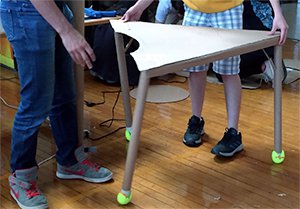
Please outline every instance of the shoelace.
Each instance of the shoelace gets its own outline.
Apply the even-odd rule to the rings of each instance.
[[[192,134],[196,133],[198,130],[198,126],[194,124],[190,125],[189,124],[190,131]]]
[[[272,80],[267,74],[263,74],[263,80],[267,83],[272,81]]]
[[[232,134],[228,133],[229,129],[227,127],[225,130],[224,136],[220,142],[219,143],[219,144],[226,145],[229,143],[230,143],[230,141]]]
[[[100,166],[95,163],[93,163],[87,159],[83,160],[81,163],[84,165],[86,165],[90,168],[96,171],[98,171],[99,170],[101,166]]]
[[[36,187],[36,183],[34,182],[33,182],[28,190],[26,190],[26,194],[29,199],[30,199],[36,196],[40,195],[40,193],[37,189]]]
[[[189,128],[191,133],[193,134],[197,133],[198,130],[199,132],[199,128],[201,121],[198,122],[200,123],[193,123],[190,119],[188,124],[189,126]]]
[[[225,133],[223,138],[222,139],[219,143],[220,144],[225,145],[229,144],[230,140],[229,141],[230,137],[227,133]]]

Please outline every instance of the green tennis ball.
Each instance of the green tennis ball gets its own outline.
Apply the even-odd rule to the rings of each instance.
[[[117,196],[117,200],[119,204],[123,205],[127,205],[130,201],[131,203],[132,196],[131,192],[129,196],[127,196],[124,194],[120,192]]]
[[[285,153],[283,149],[281,152],[282,153],[278,153],[274,150],[273,149],[272,156],[272,160],[274,163],[279,164],[283,162],[285,158]]]
[[[125,137],[127,141],[130,141],[131,137],[131,132],[128,130],[126,130],[125,133]]]

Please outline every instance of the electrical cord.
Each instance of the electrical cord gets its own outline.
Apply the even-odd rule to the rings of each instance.
[[[102,122],[98,125],[101,127],[103,126],[107,128],[110,128],[114,121],[125,121],[125,119],[117,119],[113,118],[115,117],[114,111],[115,113],[115,108],[118,102],[120,96],[121,90],[117,90],[119,91],[104,91],[102,92],[103,100],[104,101],[100,102],[97,103],[85,101],[86,106],[87,104],[91,106],[88,107],[96,106],[94,105],[100,104],[104,104],[105,102],[105,94],[108,93],[117,93],[117,96],[111,111],[112,115],[112,118]],[[118,128],[102,136],[96,138],[92,138],[87,135],[86,138],[92,141],[96,141],[101,139],[106,138],[106,137],[111,135],[122,129],[124,129],[127,127],[123,126],[122,127],[118,127]],[[106,123],[111,122],[108,124]]]
[[[88,136],[87,135],[87,139],[91,140],[92,141],[97,141],[101,139],[105,138],[117,132],[122,129],[123,129],[127,128],[124,126],[122,127],[120,127],[102,136],[96,138],[92,138]]]
[[[125,119],[115,119],[114,116],[114,111],[120,96],[121,90],[117,90],[119,91],[103,91],[102,93],[103,101],[99,102],[96,102],[84,101],[86,106],[91,107],[95,106],[96,105],[104,104],[105,102],[105,94],[108,93],[118,93],[114,104],[112,110],[112,118],[102,122],[102,123],[99,124],[99,126],[104,126],[108,128],[110,128],[114,121],[125,121]],[[111,132],[102,136],[96,138],[92,138],[88,136],[86,137],[89,139],[93,141],[95,141],[106,137],[122,129],[127,128],[124,126],[122,126]],[[5,105],[10,108],[15,109],[17,110],[18,108],[19,107],[8,104],[4,98],[0,96],[0,99],[4,104]],[[106,124],[109,122],[110,122],[108,125]],[[50,158],[51,160],[51,157]]]
[[[104,104],[105,102],[105,94],[108,93],[118,93],[122,90],[117,90],[119,91],[102,91],[101,94],[102,92],[102,97],[103,101],[99,102],[92,102],[85,100],[84,101],[85,105],[88,107],[92,107],[98,105]]]
[[[56,157],[56,154],[54,154],[49,157],[39,162],[38,161],[38,166],[40,166],[45,163]]]
[[[17,106],[11,105],[7,103],[5,99],[1,96],[0,95],[0,99],[4,104],[4,105],[10,108],[18,110],[17,109],[19,108]],[[17,78],[17,76],[13,76],[11,77],[5,78],[1,76],[0,79],[2,81],[10,81]]]
[[[10,108],[18,110],[17,109],[19,108],[16,106],[14,106],[9,104],[5,101],[6,100],[2,98],[4,97],[0,96],[0,100],[4,103],[4,105]]]

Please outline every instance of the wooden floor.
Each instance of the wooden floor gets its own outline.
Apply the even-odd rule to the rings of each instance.
[[[55,177],[56,165],[55,158],[40,164],[39,175],[39,186],[42,192],[47,196],[50,208],[56,209],[103,208],[241,208],[299,208],[299,184],[300,114],[300,84],[299,80],[291,84],[283,86],[283,122],[282,126],[283,140],[283,148],[286,153],[286,159],[281,165],[272,164],[271,155],[273,148],[273,90],[270,85],[264,85],[258,90],[243,90],[243,95],[240,124],[245,150],[232,159],[217,158],[209,152],[223,135],[226,122],[225,104],[222,85],[208,83],[203,113],[206,123],[204,141],[200,148],[189,148],[183,145],[182,137],[191,114],[190,103],[190,98],[180,102],[161,104],[147,103],[145,112],[135,173],[133,180],[133,198],[131,203],[122,207],[117,204],[116,197],[121,188],[128,143],[124,139],[124,129],[98,140],[85,139],[84,144],[88,146],[97,146],[97,152],[90,155],[92,160],[111,169],[115,174],[112,182],[101,184],[93,184],[75,180],[60,180]],[[11,138],[11,127],[15,110],[6,106],[1,101],[1,171],[1,195],[0,208],[18,208],[9,193],[8,181],[9,171],[9,157]],[[106,93],[104,104],[91,107],[85,107],[85,127],[90,130],[90,138],[98,138],[124,125],[124,121],[115,121],[110,128],[98,126],[101,122],[112,118],[112,109],[118,93]],[[14,72],[1,68],[1,95],[8,104],[16,106],[19,100],[19,83]],[[85,100],[92,102],[103,102],[102,91],[118,91],[119,87],[106,85],[94,79],[86,71],[85,80]],[[55,153],[55,146],[52,139],[51,130],[46,122],[41,126],[37,157],[38,163],[48,158]],[[284,47],[284,58],[299,59],[299,42],[289,40]],[[187,82],[181,77],[176,77],[179,83],[166,83],[162,81],[155,80],[151,82],[168,85],[175,85],[187,89]],[[124,118],[121,97],[115,108],[114,117],[118,119]],[[2,78],[13,78],[7,80]],[[135,101],[132,99],[133,106]]]

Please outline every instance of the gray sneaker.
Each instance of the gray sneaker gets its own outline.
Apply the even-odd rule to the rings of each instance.
[[[272,83],[272,87],[274,88],[274,84],[275,68],[273,61],[269,59],[270,60],[268,60],[264,62],[265,66],[265,69],[263,73],[262,73],[264,81],[267,83],[270,82]],[[280,74],[280,80],[283,82],[285,79],[287,75],[287,71],[284,63],[282,60],[282,69],[278,69]]]
[[[80,179],[84,180],[88,182],[97,183],[102,183],[108,181],[112,178],[112,172],[106,168],[100,166],[94,163],[93,163],[87,159],[87,155],[84,152],[84,148],[81,146],[75,150],[75,154],[77,161],[79,162],[74,165],[67,167],[57,164],[57,169],[56,176],[61,179]]]
[[[265,66],[265,69],[263,73],[263,78],[266,83],[271,82],[273,85],[274,81],[274,69],[273,64],[271,60],[268,60],[264,62]]]
[[[43,209],[48,208],[48,204],[46,199],[37,188],[36,184],[37,176],[37,172],[38,168],[37,167],[33,167],[28,169],[17,170],[12,174],[9,177],[10,193],[20,207],[20,208],[25,209]]]

